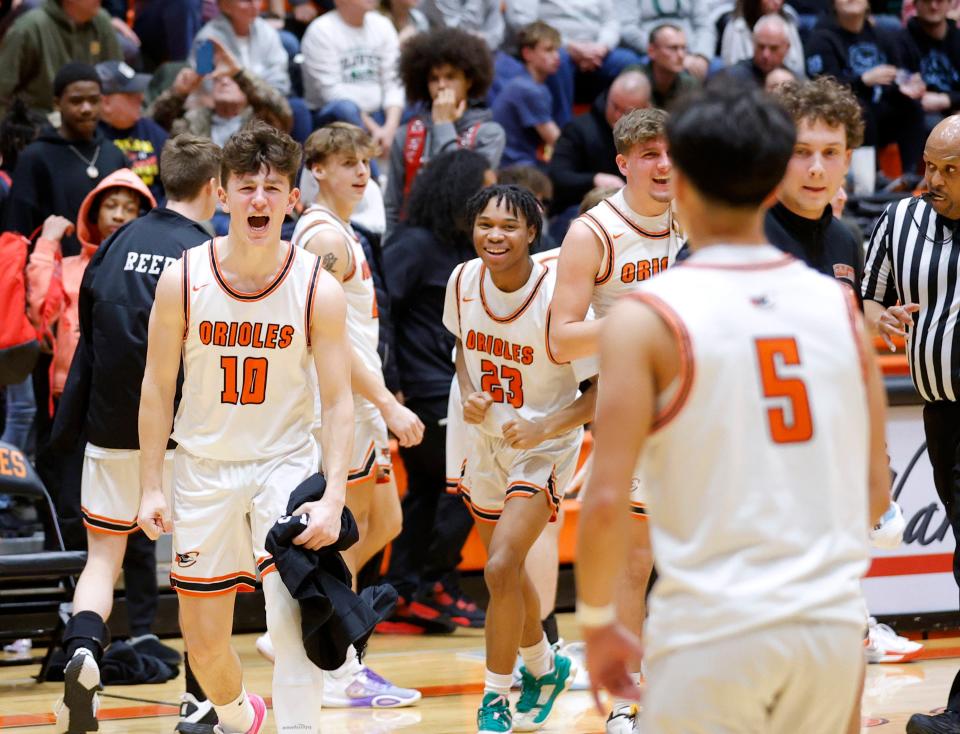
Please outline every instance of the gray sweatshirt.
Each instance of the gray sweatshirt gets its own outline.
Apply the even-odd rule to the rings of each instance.
[[[688,52],[710,59],[716,55],[717,37],[715,19],[711,16],[711,0],[616,0],[618,20],[621,27],[621,44],[646,55],[650,31],[663,23],[671,23],[682,29],[686,36]]]
[[[515,35],[522,27],[536,20],[540,20],[552,26],[561,34],[563,44],[567,45],[570,41],[591,42],[599,42],[611,49],[617,47],[621,40],[621,23],[614,8],[614,0],[508,0],[506,7],[506,21],[511,33]]]

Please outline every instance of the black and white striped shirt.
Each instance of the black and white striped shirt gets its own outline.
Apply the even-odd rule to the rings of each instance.
[[[959,246],[953,246],[955,221],[939,216],[931,206],[920,198],[914,197],[890,203],[874,228],[868,248],[862,285],[863,298],[889,307],[898,303],[918,303],[921,309],[913,315],[913,326],[908,329],[908,362],[913,382],[924,401],[960,400],[960,333],[956,328],[960,304],[960,283],[958,279]]]

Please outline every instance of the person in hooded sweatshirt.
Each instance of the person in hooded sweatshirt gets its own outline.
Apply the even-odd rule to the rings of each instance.
[[[401,51],[399,73],[404,86],[408,105],[419,104],[423,110],[397,131],[390,152],[390,174],[385,194],[385,204],[388,236],[403,217],[409,193],[419,170],[431,160],[442,153],[458,149],[475,150],[485,156],[492,170],[498,168],[506,140],[504,129],[493,120],[493,114],[484,101],[493,78],[493,64],[491,54],[483,40],[467,32],[452,28],[442,28],[410,38]]]
[[[5,230],[19,232],[29,238],[52,213],[74,221],[86,196],[109,174],[128,165],[125,155],[99,132],[102,86],[95,67],[85,63],[71,62],[61,67],[54,80],[55,104],[61,117],[59,127],[45,126],[37,139],[23,150],[18,159],[5,212]],[[75,234],[66,234],[60,244],[65,257],[80,254],[81,245]]]

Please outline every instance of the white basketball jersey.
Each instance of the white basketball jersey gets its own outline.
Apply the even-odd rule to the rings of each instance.
[[[291,453],[310,439],[316,377],[308,339],[320,262],[314,255],[287,244],[283,267],[266,287],[255,293],[240,292],[230,286],[220,271],[216,258],[216,240],[203,246],[186,251],[182,258],[182,293],[186,327],[183,346],[184,381],[172,437],[194,456],[223,461],[254,461]]]
[[[479,429],[492,436],[502,437],[502,424],[517,417],[532,420],[552,414],[567,406],[577,398],[579,381],[596,373],[593,359],[565,365],[557,363],[549,352],[546,339],[547,316],[555,284],[555,269],[535,260],[528,282],[516,292],[506,293],[497,288],[480,258],[459,265],[453,272],[448,283],[443,320],[446,327],[460,339],[467,371],[475,388],[491,395],[495,399]]]
[[[762,247],[712,246],[694,254],[687,262],[643,285],[634,297],[651,306],[676,335],[681,347],[681,370],[659,411],[641,461],[659,577],[652,593],[647,629],[650,655],[788,620],[863,624],[860,580],[867,568],[867,477],[869,425],[858,312],[847,287],[768,245]]]
[[[597,318],[604,317],[616,300],[625,293],[633,292],[643,282],[673,265],[684,240],[670,208],[661,215],[654,217],[645,217],[637,214],[629,208],[624,197],[624,188],[582,215],[579,220],[592,230],[603,246],[603,253],[591,303]]]
[[[332,230],[343,237],[351,257],[351,263],[347,274],[342,283],[347,305],[347,328],[351,344],[365,366],[372,371],[381,372],[382,365],[377,348],[379,341],[379,323],[376,297],[370,267],[359,239],[349,224],[344,223],[329,209],[315,204],[304,211],[297,223],[292,239],[293,244],[303,248],[314,235],[324,230]],[[379,412],[373,404],[360,395],[354,394],[355,416],[358,421],[370,419],[379,416]]]

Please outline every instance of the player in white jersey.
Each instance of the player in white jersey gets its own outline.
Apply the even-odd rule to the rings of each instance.
[[[542,631],[538,598],[524,567],[525,557],[547,523],[557,516],[561,490],[574,471],[582,437],[582,423],[590,416],[590,406],[564,425],[554,425],[547,435],[541,435],[536,425],[575,403],[592,404],[592,397],[578,396],[579,377],[573,365],[560,365],[552,359],[546,341],[547,312],[554,282],[553,270],[530,259],[529,248],[541,232],[542,220],[537,200],[528,191],[512,186],[492,186],[484,189],[468,201],[466,216],[473,224],[474,246],[480,258],[456,266],[447,285],[443,323],[457,338],[457,371],[467,432],[467,457],[458,489],[477,521],[477,530],[489,553],[484,575],[490,595],[485,628],[487,670],[482,703],[478,711],[478,733],[534,731],[544,724],[558,695],[569,685],[573,671],[569,659],[552,651]],[[514,719],[508,699],[518,649],[523,659],[522,690]],[[578,365],[590,376],[589,366]]]
[[[665,137],[666,112],[655,109],[641,109],[627,113],[613,126],[618,166],[628,182],[624,188],[574,220],[563,242],[558,268],[557,287],[551,308],[550,341],[555,356],[564,361],[597,354],[598,338],[604,318],[618,297],[636,290],[642,283],[672,265],[683,242],[672,208],[672,168]],[[639,635],[646,613],[645,596],[653,566],[641,483],[637,477],[632,488],[630,514],[637,522],[628,528],[631,539],[628,562],[618,598],[621,620]],[[630,734],[635,728],[637,701],[616,700],[606,725],[607,734]],[[585,316],[592,305],[597,320],[588,321]],[[640,659],[634,662],[634,675],[639,679]]]
[[[422,441],[424,426],[416,415],[401,404],[385,386],[378,350],[379,332],[376,297],[370,268],[361,243],[348,221],[366,189],[370,174],[370,158],[376,150],[372,140],[363,129],[340,121],[314,131],[305,143],[305,163],[319,186],[315,202],[302,213],[291,242],[320,257],[323,267],[341,283],[347,301],[347,326],[352,348],[351,372],[356,420],[346,502],[357,522],[361,540],[343,554],[353,576],[400,532],[402,517],[397,489],[392,479],[387,427],[397,436],[401,446],[413,446]],[[420,699],[419,691],[397,687],[360,664],[350,652],[342,666],[324,677],[324,704],[333,707],[375,706],[388,707],[409,705]]]
[[[220,200],[230,217],[229,235],[192,250],[161,276],[150,322],[147,362],[139,414],[141,453],[141,501],[138,524],[152,539],[173,528],[174,558],[170,581],[179,594],[180,620],[193,671],[216,710],[222,733],[260,732],[266,715],[262,698],[244,691],[240,661],[230,643],[235,593],[252,590],[259,571],[263,586],[267,623],[276,651],[272,704],[279,731],[318,732],[322,672],[309,661],[303,648],[299,607],[284,586],[265,548],[266,533],[285,512],[291,490],[317,470],[317,448],[311,432],[314,389],[319,385],[324,420],[321,438],[327,486],[323,499],[300,506],[294,513],[309,515],[309,524],[293,542],[313,551],[338,539],[353,435],[353,405],[350,388],[350,349],[346,329],[346,303],[341,289],[315,256],[279,240],[282,221],[300,196],[293,183],[300,159],[300,147],[288,136],[259,122],[232,136],[223,149]],[[161,491],[162,459],[172,421],[178,446],[174,460],[173,513]],[[171,408],[182,355],[184,378],[181,401],[174,422]]]
[[[595,465],[581,515],[577,570],[578,618],[584,631],[591,684],[625,696],[635,694],[628,663],[642,652],[638,638],[617,622],[613,593],[627,547],[624,530],[631,478],[639,453],[649,494],[651,531],[659,576],[651,594],[645,655],[648,677],[639,730],[655,732],[845,732],[863,671],[861,578],[868,566],[867,529],[889,504],[889,477],[884,448],[884,393],[856,305],[847,288],[765,243],[762,207],[780,181],[793,149],[795,129],[788,112],[763,93],[718,87],[675,109],[667,130],[673,160],[677,207],[695,252],[683,265],[651,281],[609,313],[602,332],[600,394],[595,424]]]

